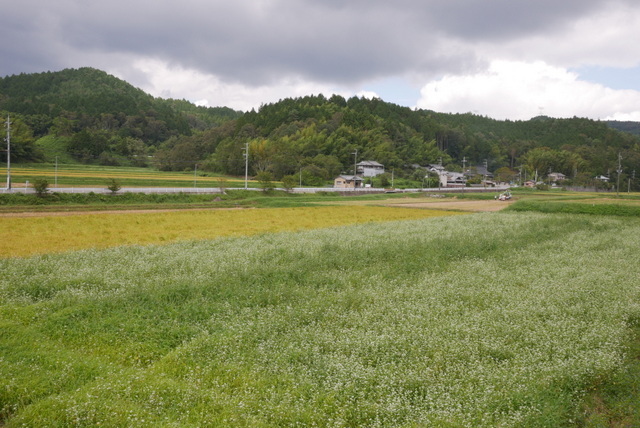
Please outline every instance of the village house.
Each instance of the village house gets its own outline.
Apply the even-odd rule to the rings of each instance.
[[[480,177],[484,180],[494,179],[494,175],[485,167],[480,165],[469,168],[464,173],[467,179],[471,179],[475,177]]]
[[[383,165],[375,161],[363,161],[356,164],[356,170],[357,174],[363,177],[374,177],[381,174],[385,172]]]
[[[446,173],[444,166],[443,166],[440,164],[428,164],[426,167],[427,170],[431,172],[433,172],[439,175],[439,176],[444,173]]]
[[[450,172],[444,171],[444,173],[440,174],[440,183],[442,187],[466,187],[466,179],[463,173],[454,172]]]
[[[556,182],[561,181],[566,179],[566,177],[564,174],[557,172],[553,172],[548,175],[549,180]]]
[[[347,175],[339,175],[334,181],[334,188],[338,188],[353,189],[357,188],[362,187],[363,183],[363,179],[359,176]]]

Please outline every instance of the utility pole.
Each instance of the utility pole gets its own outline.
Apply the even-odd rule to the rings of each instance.
[[[486,188],[486,184],[488,169],[488,163],[486,158],[484,161],[484,188]]]
[[[356,191],[357,183],[356,177],[357,173],[357,156],[358,150],[356,147],[355,152],[351,153],[354,154],[354,165],[353,184],[353,188],[354,192]]]
[[[244,153],[245,161],[245,190],[249,189],[248,188],[248,163],[249,151],[248,153],[249,146],[249,142],[245,143]]]
[[[58,164],[58,156],[56,156],[55,159],[55,169],[54,182],[54,186],[57,190],[57,182]]]
[[[6,123],[7,131],[6,142],[7,140],[7,187],[6,185],[7,190],[11,190],[11,181],[10,160],[10,126],[11,124],[9,115],[8,114]]]
[[[198,187],[197,186],[197,164],[196,162],[194,169],[194,188]]]
[[[355,152],[351,153],[354,154],[354,178],[357,173],[357,156],[358,150],[356,147]]]
[[[463,173],[467,171],[465,171],[466,167],[466,156],[464,156],[463,159]]]
[[[621,162],[621,155],[619,151],[618,158],[617,177],[616,196],[619,197],[619,193],[620,177],[622,171]]]

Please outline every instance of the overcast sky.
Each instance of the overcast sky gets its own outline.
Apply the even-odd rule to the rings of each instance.
[[[185,99],[207,106],[225,106],[244,111],[284,98],[314,94],[376,96],[401,105],[445,112],[471,112],[499,119],[527,119],[542,114],[555,117],[582,117],[640,121],[640,0],[188,0],[176,1],[156,0],[22,0],[18,2],[4,1],[0,13],[0,76],[89,66],[104,70],[158,97]]]

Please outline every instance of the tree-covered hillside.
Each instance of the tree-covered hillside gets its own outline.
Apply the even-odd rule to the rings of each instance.
[[[530,177],[544,177],[551,172],[562,172],[576,184],[592,184],[595,175],[615,175],[620,154],[622,161],[622,179],[631,178],[635,169],[640,168],[640,137],[613,129],[605,122],[580,118],[558,119],[542,116],[526,121],[500,121],[473,114],[447,114],[398,106],[378,99],[318,95],[282,100],[243,114],[227,108],[203,108],[183,100],[165,100],[153,97],[123,81],[98,70],[84,69],[5,77],[0,80],[0,112],[11,115],[16,161],[66,155],[77,161],[115,165],[150,165],[165,170],[190,170],[195,168],[236,175],[244,175],[245,149],[248,145],[250,174],[267,172],[277,179],[294,174],[308,185],[323,183],[341,173],[352,173],[356,162],[369,159],[379,162],[399,177],[421,180],[426,171],[417,167],[440,162],[453,171],[485,165],[501,179],[510,180],[519,172]]]
[[[608,125],[613,128],[618,130],[640,136],[640,122],[628,121],[607,121]]]
[[[618,153],[622,156],[623,171],[628,175],[640,164],[640,138],[616,131],[603,122],[580,118],[564,119],[538,117],[528,121],[499,121],[472,114],[446,114],[423,110],[413,110],[376,99],[352,98],[348,99],[335,95],[329,98],[319,95],[279,101],[248,113],[231,123],[195,136],[170,139],[162,145],[156,156],[157,164],[161,169],[180,170],[199,162],[203,167],[229,174],[242,174],[244,170],[243,149],[248,142],[251,174],[267,170],[277,178],[299,173],[308,184],[332,178],[340,172],[353,172],[355,162],[362,160],[376,160],[400,177],[424,176],[424,171],[414,167],[441,162],[451,171],[486,164],[491,171],[499,171],[502,179],[509,179],[521,171],[529,177],[544,177],[550,172],[562,172],[578,184],[590,184],[595,175],[612,174],[617,167]]]
[[[227,120],[239,117],[242,113],[226,108],[212,108],[198,107],[185,101],[154,98],[124,81],[99,70],[86,68],[32,74],[22,74],[0,78],[0,111],[10,115],[14,131],[22,126],[28,128],[31,139],[25,135],[15,137],[15,160],[37,160],[42,157],[33,142],[40,137],[48,136],[57,139],[52,143],[52,138],[46,139],[48,143],[61,145],[78,160],[118,163],[136,158],[140,162],[154,151],[149,149],[175,136],[186,136],[203,129],[217,126]]]

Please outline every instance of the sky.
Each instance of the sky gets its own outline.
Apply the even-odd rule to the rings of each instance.
[[[541,115],[556,117],[586,117],[598,120],[640,120],[640,0],[343,0],[183,0],[177,2],[162,0],[22,0],[18,2],[1,1],[0,25],[0,76],[86,67],[99,68],[157,97],[183,99],[205,106],[224,106],[244,111],[285,98],[315,94],[374,97],[408,107],[448,113],[472,113],[497,119],[524,120]]]

